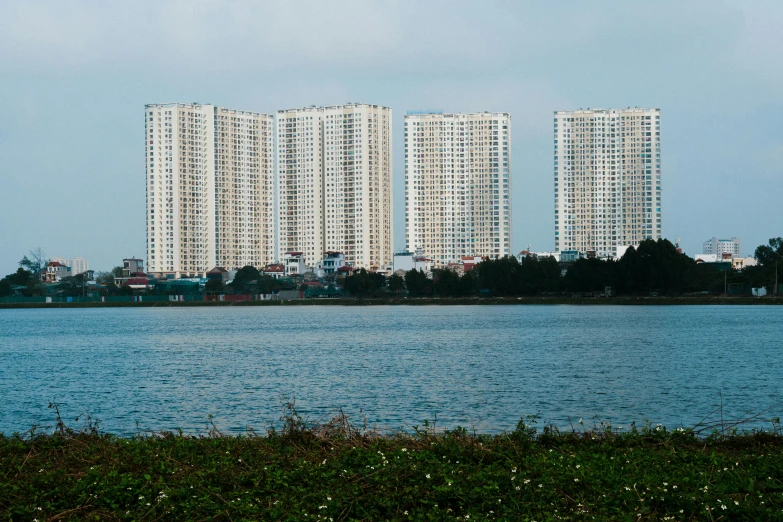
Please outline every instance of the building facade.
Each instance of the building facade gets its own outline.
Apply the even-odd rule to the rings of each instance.
[[[232,269],[248,265],[263,267],[274,258],[274,228],[273,119],[270,115],[228,109],[211,105],[171,103],[145,105],[146,193],[147,227],[147,266],[149,272],[161,275],[188,276],[204,275],[211,267],[222,266]]]
[[[307,259],[320,259],[324,247],[323,238],[324,209],[323,202],[323,108],[315,107],[277,111],[277,176],[278,198],[278,260],[283,259],[284,253],[290,251],[302,251]]]
[[[458,261],[464,256],[480,256],[495,259],[511,254],[511,150],[511,119],[509,113],[495,113],[445,114],[438,111],[411,111],[405,117],[405,152],[406,248],[408,252],[421,251],[439,266]]]
[[[599,257],[617,257],[617,246],[637,244],[646,239],[658,240],[662,237],[660,109],[627,108],[629,109],[558,111],[554,113],[554,158],[555,252],[567,251],[590,252]]]
[[[89,271],[89,264],[87,260],[83,258],[79,257],[75,257],[70,260],[70,264],[71,270],[73,275],[81,274]]]
[[[302,251],[306,259],[320,260],[326,251],[338,251],[344,253],[346,263],[371,269],[382,267],[391,262],[393,229],[392,224],[392,202],[391,109],[379,105],[348,104],[340,106],[316,107],[277,111],[278,158],[277,175],[279,236],[278,251],[281,258],[286,251]]]
[[[729,239],[721,239],[714,237],[703,243],[703,254],[714,254],[719,256],[722,254],[727,253],[731,254],[731,258],[740,257],[741,253],[741,248],[740,250],[741,243],[739,238],[733,237]]]

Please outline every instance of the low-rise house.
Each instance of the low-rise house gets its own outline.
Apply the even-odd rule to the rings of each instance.
[[[472,270],[476,265],[480,264],[483,260],[482,256],[461,256],[461,263],[463,267],[463,273]]]
[[[320,261],[317,267],[319,277],[335,276],[339,268],[346,265],[344,253],[333,251],[329,251],[325,253],[323,260]]]
[[[446,268],[454,272],[459,276],[462,277],[463,274],[464,276],[465,270],[465,266],[463,263],[459,262],[451,262],[447,264]]]
[[[59,282],[63,277],[67,277],[71,275],[71,268],[58,261],[50,261],[47,265],[45,272],[42,275],[42,282],[51,283]]]
[[[338,277],[339,276],[349,276],[353,274],[354,268],[350,266],[346,265],[341,267],[337,270]]]
[[[280,279],[285,277],[285,266],[282,264],[271,264],[262,269],[260,272],[264,275],[270,276],[276,279]]]
[[[121,275],[114,278],[114,281],[117,286],[126,286],[125,283],[131,279],[145,278],[149,280],[149,276],[144,271],[144,264],[143,260],[134,257],[123,259]]]
[[[757,260],[753,257],[746,257],[744,258],[740,257],[736,257],[732,259],[732,266],[734,270],[741,270],[746,267],[757,266]]]
[[[236,272],[228,269],[224,267],[215,267],[208,271],[206,275],[208,280],[217,280],[225,284],[233,280],[234,275],[235,276]]]
[[[136,290],[149,289],[153,287],[150,281],[147,277],[133,277],[124,281],[121,286],[130,288]]]
[[[285,252],[283,258],[283,264],[285,267],[285,276],[291,276],[297,274],[304,274],[307,270],[304,253],[295,251]]]

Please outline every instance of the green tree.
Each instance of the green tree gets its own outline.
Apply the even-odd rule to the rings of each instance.
[[[254,266],[247,265],[238,270],[231,284],[230,285],[233,290],[237,292],[241,292],[245,290],[245,285],[251,281],[258,281],[261,277],[260,273]]]
[[[401,276],[397,274],[393,274],[389,279],[388,287],[389,291],[394,293],[401,292],[405,288],[404,284],[404,280]]]
[[[205,292],[208,294],[221,294],[225,292],[225,287],[222,280],[219,278],[215,278],[213,279],[209,279],[205,285]]]
[[[455,297],[459,296],[459,277],[455,271],[447,269],[437,269],[433,271],[433,288],[435,294],[441,297]]]
[[[754,255],[756,259],[762,266],[767,267],[774,266],[776,263],[783,264],[783,238],[779,237],[770,239],[768,245],[761,245],[756,248]]]
[[[19,262],[19,266],[24,269],[30,272],[36,281],[40,281],[42,276],[45,271],[49,261],[44,252],[40,247],[39,247],[29,252],[29,258],[26,254]]]
[[[432,280],[428,279],[422,270],[413,269],[405,273],[405,282],[408,292],[411,297],[427,297],[432,295],[433,291],[433,284]]]
[[[363,268],[360,270],[345,278],[344,289],[352,295],[358,297],[365,297],[369,296],[376,291],[378,287],[374,280],[366,270]]]
[[[68,276],[61,279],[58,286],[58,293],[65,296],[81,296],[85,291],[85,286],[89,278],[89,271],[75,276]]]
[[[469,270],[462,275],[459,280],[459,295],[465,297],[474,295],[476,292],[476,281],[472,270]]]
[[[97,272],[96,277],[96,282],[105,285],[113,284],[116,277],[122,277],[123,268],[121,266],[117,266],[108,272],[104,271]]]

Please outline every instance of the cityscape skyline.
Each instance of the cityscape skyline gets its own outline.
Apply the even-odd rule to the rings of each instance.
[[[432,107],[459,113],[481,110],[510,112],[515,121],[511,190],[515,208],[511,225],[513,249],[553,250],[551,112],[590,107],[660,107],[665,115],[663,236],[673,241],[678,236],[686,253],[699,253],[705,238],[741,236],[748,249],[778,234],[777,194],[783,193],[783,145],[776,120],[783,109],[778,94],[783,84],[783,71],[771,66],[783,49],[777,31],[783,6],[769,1],[733,4],[663,2],[647,7],[611,2],[570,6],[450,4],[450,8],[401,2],[391,7],[344,1],[330,6],[262,6],[249,3],[189,5],[166,2],[113,7],[99,4],[27,2],[0,7],[0,44],[3,117],[0,121],[0,152],[6,160],[0,173],[9,197],[1,209],[0,264],[10,271],[27,251],[40,245],[47,253],[88,258],[95,269],[109,269],[124,257],[145,255],[143,166],[138,158],[139,108],[152,100],[201,100],[273,114],[281,107],[325,106],[349,100],[367,100],[393,108],[394,251],[405,248],[403,148],[400,141],[405,109]],[[298,25],[250,32],[254,20],[283,18],[295,15]],[[255,53],[263,58],[250,70],[244,64],[245,56]],[[593,30],[598,20],[615,28],[610,32]],[[213,65],[206,74],[200,68],[206,58]],[[331,31],[342,23],[351,29]],[[647,21],[640,31],[637,20]]]

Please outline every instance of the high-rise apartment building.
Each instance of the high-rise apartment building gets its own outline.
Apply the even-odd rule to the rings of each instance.
[[[89,264],[87,260],[83,258],[79,257],[75,257],[70,260],[70,264],[72,275],[76,275],[81,274],[89,270]]]
[[[406,247],[409,252],[420,250],[439,265],[460,260],[462,256],[481,256],[495,259],[511,254],[511,201],[510,197],[511,151],[511,119],[509,113],[495,113],[445,114],[438,111],[411,111],[405,117],[405,153]]]
[[[237,268],[247,265],[260,267],[274,261],[274,192],[272,116],[251,112],[239,111],[211,105],[171,103],[145,105],[146,186],[147,196],[147,268],[150,273],[183,276],[203,275],[213,267]]]
[[[646,239],[660,239],[662,235],[661,188],[661,150],[660,109],[627,108],[629,109],[558,111],[554,113],[554,183],[555,205],[555,251],[593,252],[600,257],[616,257],[618,246],[635,245]]]
[[[308,266],[313,266],[329,251],[343,252],[346,262],[358,267],[379,268],[391,264],[392,244],[392,208],[391,109],[379,105],[347,104],[342,106],[316,107],[277,111],[278,157],[277,175],[279,216],[279,258],[286,252],[304,252]]]
[[[277,116],[278,153],[277,161],[278,209],[278,260],[282,260],[285,252],[304,252],[306,262],[316,262],[324,251],[323,234],[324,223],[323,192],[324,177],[323,122],[324,109],[317,107],[278,111]]]
[[[740,238],[734,237],[727,239],[721,239],[714,237],[703,243],[703,254],[712,254],[720,256],[725,253],[729,253],[733,257],[740,257],[740,247],[741,243]]]

